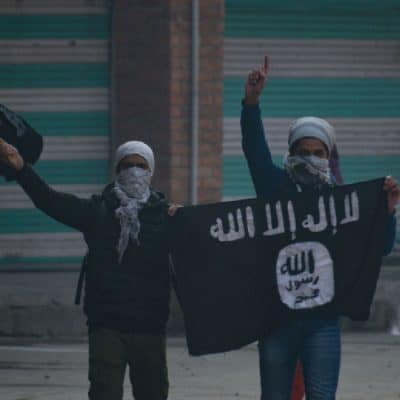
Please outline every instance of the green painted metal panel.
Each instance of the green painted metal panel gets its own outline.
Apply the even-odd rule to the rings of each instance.
[[[109,15],[70,15],[66,14],[40,15],[14,15],[4,14],[0,16],[0,39],[74,39],[108,39],[110,34],[110,20]]]
[[[40,211],[36,209],[5,210],[0,210],[0,234],[25,233],[52,232],[71,232],[74,230],[52,219]]]
[[[107,90],[110,86],[110,70],[109,63],[106,59],[111,29],[110,13],[98,14],[77,14],[65,12],[63,4],[48,4],[52,9],[51,14],[25,14],[23,4],[20,14],[0,14],[0,40],[4,40],[3,46],[9,46],[12,40],[19,46],[32,45],[32,49],[25,48],[26,52],[14,62],[7,60],[0,61],[0,88],[12,107],[23,110],[43,110],[20,113],[30,124],[44,136],[59,137],[55,140],[48,138],[49,145],[46,152],[60,152],[60,148],[54,145],[70,137],[78,143],[81,136],[100,136],[104,138],[110,134],[110,113],[107,109]],[[33,167],[50,185],[83,185],[88,184],[105,185],[110,178],[110,160],[104,158],[104,150],[100,145],[102,153],[99,160],[91,159],[70,160],[65,153],[66,160],[41,160]],[[74,231],[55,221],[36,209],[6,209],[0,209],[0,233],[7,234],[69,232]],[[37,257],[20,257],[12,255],[0,258],[0,265],[5,267],[14,265],[22,268],[36,265],[79,264],[81,257],[54,257],[54,251],[43,250]],[[77,40],[94,40],[91,50],[92,58],[88,54],[83,62],[77,55],[79,51]],[[46,46],[54,40],[63,40],[63,46],[49,47],[52,51],[36,51],[41,45],[41,40],[46,40]],[[76,112],[67,112],[69,103],[74,104]],[[81,89],[85,95],[82,109],[80,103]],[[0,185],[16,185],[5,181],[0,179]],[[10,1],[10,8],[15,7],[16,0]],[[36,55],[34,61],[30,57],[31,53]],[[37,96],[42,103],[37,106]],[[57,89],[42,92],[41,89]],[[62,62],[55,61],[61,56]],[[76,89],[70,91],[62,89]]]
[[[44,136],[62,136],[66,135],[71,136],[108,136],[110,132],[110,114],[106,111],[100,111],[96,112],[28,112],[20,113],[23,118]]]
[[[94,63],[80,64],[50,64],[0,64],[0,88],[7,89],[36,88],[104,88],[109,86],[109,64]]]
[[[272,11],[286,11],[290,10],[298,12],[301,11],[310,13],[315,12],[332,13],[336,11],[355,12],[359,15],[375,13],[374,14],[388,13],[400,11],[400,5],[398,0],[326,0],[322,1],[308,0],[287,0],[283,1],[275,0],[225,0],[226,13],[228,17],[235,12],[239,12],[248,11],[250,7],[254,10],[258,10],[262,7]]]
[[[39,160],[35,168],[40,175],[44,177],[48,183],[53,184],[105,184],[108,180],[110,167],[109,160],[95,160],[61,161]]]
[[[392,175],[398,179],[400,176],[400,155],[382,156],[370,156],[341,156],[341,166],[345,182],[349,183]]]
[[[400,156],[341,156],[341,168],[346,183],[352,183],[377,178],[388,175],[392,175],[398,179],[400,178]],[[249,171],[244,156],[225,156],[223,162],[223,174],[224,178],[223,197],[251,197],[255,195]],[[274,156],[273,159],[277,165],[282,165],[282,156]]]
[[[392,1],[387,3],[383,2],[381,6],[370,1],[358,7],[358,2],[346,3],[342,0],[338,3],[328,2],[296,2],[292,0],[288,2],[268,1],[226,1],[225,37],[257,37],[280,38],[321,39],[400,39],[400,5]]]
[[[255,193],[245,157],[243,156],[223,156],[223,197],[254,197]],[[275,163],[279,164],[281,160],[279,157],[272,157]]]
[[[365,79],[349,78],[334,79],[334,78],[319,79],[305,78],[275,78],[269,82],[262,97],[262,104],[263,116],[272,117],[287,117],[294,118],[306,115],[337,117],[400,117],[400,79],[388,78]],[[224,117],[236,117],[240,115],[241,106],[240,102],[243,97],[245,77],[241,78],[224,78]]]
[[[110,175],[110,169],[109,160],[64,160],[60,161],[54,160],[39,160],[37,164],[35,164],[34,168],[43,179],[49,184],[105,184],[108,182]],[[0,184],[12,185],[16,183],[7,183],[0,181]]]
[[[341,24],[337,23],[338,18],[334,15],[327,16],[319,15],[311,15],[307,14],[303,15],[296,14],[288,15],[284,19],[280,13],[276,15],[260,13],[256,15],[243,15],[230,19],[226,24],[225,37],[252,37],[256,38],[260,37],[279,38],[317,39],[370,39],[383,40],[381,39],[393,40],[400,39],[400,18],[397,16],[379,18],[375,16],[366,21],[366,17],[359,20],[356,17],[340,19]]]

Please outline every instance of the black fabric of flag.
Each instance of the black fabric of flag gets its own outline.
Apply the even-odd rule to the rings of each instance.
[[[0,137],[10,144],[17,148],[17,149],[25,161],[33,165],[40,157],[43,147],[43,140],[40,134],[35,131],[24,119],[0,103]],[[8,180],[12,179],[16,172],[4,165],[0,165],[0,175],[6,176]]]
[[[345,315],[356,320],[368,320],[380,268],[388,222],[386,199],[383,189],[383,178],[352,185],[346,185],[313,194],[299,193],[290,197],[283,195],[272,199],[253,199],[181,208],[171,220],[171,251],[174,268],[174,279],[178,296],[184,315],[189,354],[198,355],[233,350],[257,340],[298,312]]]

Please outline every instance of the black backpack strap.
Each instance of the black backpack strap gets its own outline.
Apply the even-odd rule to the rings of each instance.
[[[77,285],[75,297],[75,305],[79,305],[80,303],[82,290],[86,272],[88,263],[88,252],[83,258]]]

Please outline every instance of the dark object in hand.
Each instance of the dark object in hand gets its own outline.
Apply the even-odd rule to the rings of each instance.
[[[43,140],[40,134],[35,131],[25,120],[4,106],[0,104],[0,137],[13,146],[15,146],[26,163],[33,164],[38,160],[42,152],[43,146]],[[10,167],[0,164],[0,176],[5,176],[7,180],[11,180],[14,177],[15,173]]]

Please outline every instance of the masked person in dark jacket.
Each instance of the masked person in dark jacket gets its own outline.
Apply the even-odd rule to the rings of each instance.
[[[132,141],[121,145],[116,152],[116,180],[106,187],[101,195],[95,195],[88,199],[82,199],[70,194],[58,192],[49,187],[22,158],[14,147],[0,139],[0,162],[16,170],[15,178],[32,200],[37,208],[58,221],[82,232],[87,245],[84,310],[87,317],[89,333],[89,379],[90,383],[89,398],[93,400],[120,400],[123,396],[123,383],[127,365],[135,400],[165,400],[168,396],[168,381],[166,359],[165,328],[168,317],[170,291],[167,234],[168,202],[162,194],[153,190],[150,185],[155,165],[153,151],[144,142]]]

